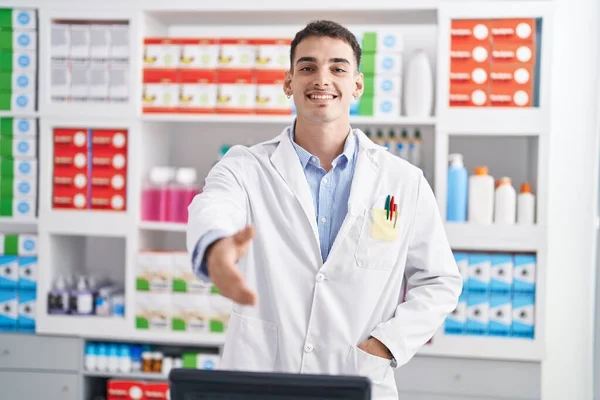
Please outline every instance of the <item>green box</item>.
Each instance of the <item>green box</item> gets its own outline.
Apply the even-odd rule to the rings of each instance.
[[[0,118],[0,135],[13,136],[14,132],[14,119],[12,118]]]
[[[19,255],[19,239],[18,234],[6,234],[5,233],[3,243],[4,241],[4,247],[3,251],[4,251],[3,255]]]
[[[359,115],[362,116],[373,116],[374,112],[374,97],[372,96],[361,96],[359,106]]]
[[[4,50],[5,51],[0,51],[0,71],[13,71],[14,63],[14,54],[12,51],[8,51]]]
[[[148,330],[149,328],[149,322],[147,318],[136,316],[136,329],[143,330]]]
[[[13,84],[13,73],[10,71],[0,71],[0,91],[11,92],[12,94]]]
[[[0,49],[12,51],[13,49],[13,41],[14,43],[13,35],[13,31],[11,30],[0,30]]]
[[[182,363],[183,368],[188,369],[197,369],[197,353],[196,353],[187,352],[182,354]]]
[[[10,92],[9,92],[4,91],[0,92],[0,110],[10,111],[11,110],[12,100],[12,93]]]
[[[361,66],[361,72],[366,76],[372,76],[375,74],[376,64],[376,54],[366,54],[362,57]]]
[[[3,157],[13,157],[13,147],[14,149],[12,137],[6,136],[0,136],[0,156]]]
[[[0,8],[0,29],[12,29],[13,27],[13,12],[12,8]]]
[[[187,327],[186,326],[186,321],[180,318],[173,318],[172,321],[172,329],[173,331],[182,332],[186,331]]]
[[[375,77],[370,75],[364,77],[364,89],[363,94],[361,97],[362,100],[362,96],[367,96],[371,97],[375,95]]]
[[[362,49],[363,54],[375,53],[377,50],[377,34],[374,32],[366,32],[363,34],[362,43]]]

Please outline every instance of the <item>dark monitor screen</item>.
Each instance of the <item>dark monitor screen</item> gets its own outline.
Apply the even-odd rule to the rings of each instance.
[[[371,384],[367,377],[352,376],[299,374],[210,370],[174,369],[169,373],[170,400],[322,400],[371,400]]]

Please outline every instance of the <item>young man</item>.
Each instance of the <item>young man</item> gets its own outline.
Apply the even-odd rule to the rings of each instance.
[[[372,142],[359,129],[351,129],[349,122],[350,102],[363,93],[363,76],[359,71],[361,50],[353,34],[333,21],[320,21],[309,24],[297,34],[291,45],[291,65],[283,89],[287,96],[293,96],[297,111],[295,122],[274,139],[250,148],[234,146],[209,173],[204,190],[190,205],[187,242],[197,276],[211,281],[233,303],[220,369],[359,375],[370,377],[374,400],[398,399],[393,369],[405,364],[423,344],[427,342],[455,307],[462,288],[462,281],[449,246],[434,196],[421,171]],[[406,278],[407,297],[403,303],[402,285]]]

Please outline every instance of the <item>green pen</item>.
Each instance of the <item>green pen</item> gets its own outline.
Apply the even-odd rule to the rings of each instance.
[[[386,220],[389,219],[390,207],[390,196],[389,194],[386,198],[385,208],[386,210]]]

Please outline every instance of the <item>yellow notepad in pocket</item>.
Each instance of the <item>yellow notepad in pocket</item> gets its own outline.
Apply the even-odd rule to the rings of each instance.
[[[398,234],[398,222],[395,218],[399,219],[400,215],[396,216],[395,212],[391,221],[386,218],[388,212],[384,209],[372,209],[371,212],[372,223],[371,226],[371,237],[378,240],[387,241],[396,241]]]

